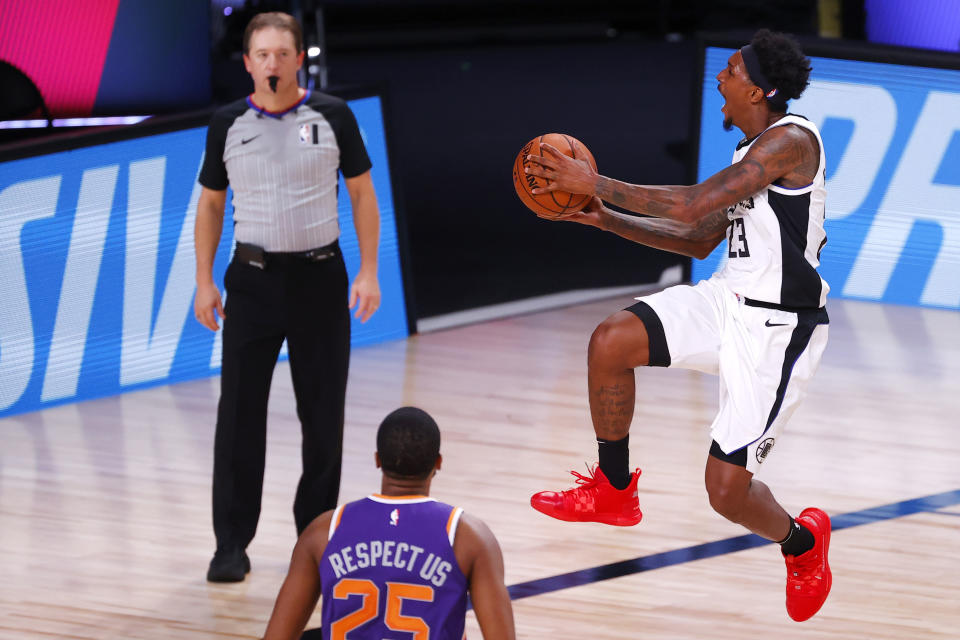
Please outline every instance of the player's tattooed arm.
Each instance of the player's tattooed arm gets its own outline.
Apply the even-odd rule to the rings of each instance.
[[[756,141],[742,160],[722,170],[701,183],[690,186],[652,186],[627,184],[604,176],[598,176],[594,192],[603,200],[630,211],[691,224],[705,216],[734,205],[782,178],[788,178],[802,186],[812,181],[819,159],[819,155],[810,163],[815,150],[806,131],[794,126],[781,126],[768,130]]]
[[[639,217],[616,212],[604,207],[599,227],[632,241],[659,249],[701,259],[705,257],[725,238],[726,230],[730,223],[725,211],[716,211],[689,224],[674,220],[652,217]]]

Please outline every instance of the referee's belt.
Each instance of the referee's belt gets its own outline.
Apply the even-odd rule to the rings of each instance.
[[[234,254],[234,260],[261,269],[266,269],[270,263],[297,262],[321,262],[340,255],[338,240],[330,244],[317,248],[296,252],[274,252],[266,251],[260,246],[241,242],[237,242]]]

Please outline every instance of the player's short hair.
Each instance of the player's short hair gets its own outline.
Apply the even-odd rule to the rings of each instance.
[[[381,423],[377,433],[377,450],[383,472],[391,477],[426,479],[434,468],[440,450],[440,431],[434,419],[423,410],[415,407],[402,407],[391,412]]]
[[[763,74],[782,95],[782,101],[799,98],[809,83],[809,76],[812,69],[809,58],[804,55],[796,39],[788,34],[773,32],[767,29],[760,29],[754,35],[750,44],[756,54]]]
[[[303,49],[303,38],[301,26],[292,15],[281,12],[266,12],[255,15],[248,24],[243,34],[243,53],[249,55],[250,40],[255,32],[268,27],[289,31],[293,35],[296,51],[298,55]]]

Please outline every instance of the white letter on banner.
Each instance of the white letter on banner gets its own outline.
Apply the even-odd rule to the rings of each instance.
[[[18,401],[27,388],[34,364],[34,334],[20,240],[21,231],[25,223],[50,217],[55,214],[61,179],[60,175],[13,184],[0,192],[0,302],[0,401],[0,409],[6,409]]]
[[[844,218],[858,209],[867,197],[892,139],[897,120],[897,106],[890,93],[880,86],[828,81],[813,81],[800,99],[791,103],[791,112],[803,114],[822,129],[828,118],[844,119],[854,122],[853,133],[842,157],[833,159],[827,151],[826,157],[827,163],[838,163],[827,183],[826,217],[833,220]]]
[[[166,157],[161,157],[131,163],[127,229],[125,280],[120,382],[124,386],[168,377],[192,300],[194,291],[193,269],[194,265],[193,230],[199,186],[195,185],[180,231],[175,252],[155,323],[151,326],[159,237],[163,185]]]
[[[944,237],[920,300],[924,304],[960,308],[960,187],[934,183],[933,179],[942,162],[953,133],[960,130],[960,94],[930,91],[907,145],[844,288],[843,295],[878,299],[882,298],[914,223],[918,220],[935,222],[941,226]]]
[[[59,300],[54,330],[44,378],[41,400],[46,401],[76,396],[79,375],[87,340],[88,331],[112,205],[119,165],[105,167],[86,170],[83,175]]]

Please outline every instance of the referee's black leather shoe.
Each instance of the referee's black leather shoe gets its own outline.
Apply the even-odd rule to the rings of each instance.
[[[208,582],[226,583],[243,581],[250,570],[250,563],[249,558],[243,549],[237,548],[229,548],[225,549],[217,549],[210,563],[207,574]]]

